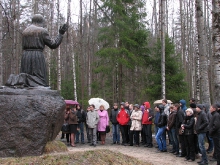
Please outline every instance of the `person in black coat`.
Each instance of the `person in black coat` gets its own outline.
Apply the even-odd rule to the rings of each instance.
[[[78,130],[76,134],[76,139],[75,143],[79,143],[79,137],[81,134],[81,142],[82,144],[86,143],[84,141],[84,126],[86,119],[86,114],[82,108],[81,105],[77,105],[77,110],[78,126]]]
[[[204,106],[201,104],[197,104],[196,108],[197,114],[198,112],[197,119],[195,127],[198,138],[198,142],[200,151],[201,151],[202,157],[201,161],[199,163],[200,165],[204,165],[208,164],[208,161],[206,152],[204,144],[205,142],[206,133],[208,130],[208,125],[209,125],[208,121],[207,116],[203,109]]]
[[[159,129],[155,137],[157,143],[159,147],[159,151],[163,152],[167,152],[166,143],[166,130],[167,120],[167,116],[164,112],[164,106],[162,105],[157,105],[156,107],[156,111],[159,111],[160,112],[160,116],[158,121],[158,125]]]
[[[189,107],[186,111],[186,115],[182,125],[181,126],[184,132],[184,137],[186,148],[186,160],[190,162],[195,160],[195,152],[194,135],[194,126],[195,122],[193,114],[193,110],[190,108]]]
[[[112,132],[113,140],[113,144],[120,144],[120,135],[119,124],[117,120],[117,116],[119,111],[118,106],[118,104],[116,103],[114,103],[113,108],[111,111],[110,116],[110,120],[112,124]]]
[[[185,145],[184,136],[181,134],[179,134],[179,130],[184,119],[184,112],[180,109],[180,105],[179,104],[175,104],[174,107],[175,111],[177,112],[176,117],[176,122],[175,127],[176,125],[176,131],[179,136],[179,139],[181,147],[181,154],[179,154],[179,151],[175,152],[177,153],[173,153],[178,157],[185,157],[186,155],[186,149]],[[179,144],[177,147],[177,151],[178,149],[179,150]]]
[[[220,138],[219,140],[220,134],[220,114],[217,112],[218,108],[216,104],[213,104],[210,108],[211,115],[212,115],[209,125],[209,134],[211,138],[212,136],[214,143],[214,153],[215,157],[217,160],[217,165],[220,165]]]

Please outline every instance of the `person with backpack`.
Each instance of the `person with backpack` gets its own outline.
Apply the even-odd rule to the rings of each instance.
[[[118,104],[116,103],[114,103],[113,108],[111,111],[110,118],[110,120],[112,124],[112,132],[113,140],[113,144],[120,144],[120,135],[119,124],[117,120],[117,116],[119,111],[118,106]]]
[[[81,136],[81,144],[85,144],[84,139],[84,124],[86,119],[86,115],[83,109],[82,109],[81,105],[77,105],[77,110],[78,126],[78,130],[76,134],[76,139],[75,143],[79,143],[79,136]]]

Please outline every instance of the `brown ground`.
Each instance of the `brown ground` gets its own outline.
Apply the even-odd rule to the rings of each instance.
[[[76,147],[72,147],[68,146],[68,148],[69,152],[73,153],[76,152],[92,150],[103,149],[107,149],[115,152],[119,152],[126,155],[131,156],[143,161],[150,163],[154,165],[184,165],[182,164],[190,165],[194,165],[201,159],[197,159],[193,162],[184,161],[185,158],[180,158],[168,152],[166,153],[157,153],[157,148],[153,147],[154,148],[147,148],[143,146],[138,147],[132,146],[125,146],[114,144],[113,146],[112,141],[112,137],[111,133],[108,133],[107,136],[105,145],[101,145],[100,142],[98,143],[96,147],[90,146],[89,147],[89,143],[81,144],[76,144]],[[211,165],[215,165],[217,163],[215,162],[211,162],[210,160],[209,164]],[[172,146],[168,146],[167,149],[170,150]],[[85,137],[85,142],[87,142],[86,135]],[[209,154],[209,159],[211,155],[212,154]],[[58,135],[58,138],[60,138],[60,135]],[[64,143],[66,143],[65,141],[64,139]]]

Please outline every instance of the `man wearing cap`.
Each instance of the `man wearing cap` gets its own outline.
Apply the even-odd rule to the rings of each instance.
[[[208,130],[208,120],[206,115],[204,111],[203,110],[203,106],[202,104],[198,104],[196,105],[197,117],[196,125],[195,127],[198,138],[198,142],[200,151],[201,151],[202,157],[201,161],[198,162],[199,165],[204,165],[208,164],[208,161],[205,148],[204,144],[206,135],[206,133]]]
[[[135,138],[136,146],[139,146],[139,135],[142,128],[141,120],[142,118],[142,112],[139,108],[139,106],[140,105],[136,104],[134,106],[134,111],[132,113],[130,118],[131,118],[130,136],[130,146],[133,146],[133,134],[135,134]]]
[[[129,113],[127,109],[125,109],[125,105],[124,102],[121,102],[120,107],[120,109],[117,116],[117,120],[119,124],[122,137],[122,145],[126,146],[126,144],[129,139],[127,139],[127,135],[126,137],[128,130],[128,123],[130,119],[130,117]]]

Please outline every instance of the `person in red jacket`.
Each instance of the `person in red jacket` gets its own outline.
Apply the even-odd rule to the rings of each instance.
[[[120,129],[122,137],[122,145],[126,146],[126,144],[129,139],[128,140],[126,135],[128,131],[128,123],[130,119],[130,117],[129,113],[127,109],[125,109],[125,105],[123,101],[120,105],[121,105],[120,109],[117,116],[117,120],[119,124]]]
[[[149,102],[145,102],[144,105],[145,108],[143,112],[142,121],[144,136],[144,140],[143,140],[145,143],[145,147],[151,148],[153,147],[152,140],[152,119],[154,118],[154,114],[152,109],[150,108],[150,104]]]

